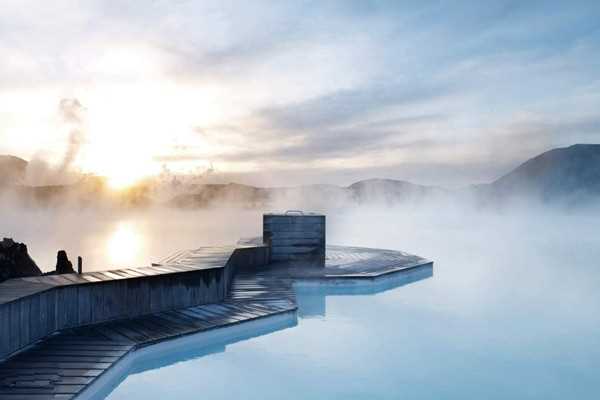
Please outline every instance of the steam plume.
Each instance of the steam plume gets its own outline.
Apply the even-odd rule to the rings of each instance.
[[[77,98],[65,98],[60,100],[59,107],[60,113],[63,119],[64,123],[71,127],[66,151],[64,155],[61,163],[58,169],[58,173],[62,174],[66,171],[68,171],[71,165],[76,158],[80,150],[81,144],[83,143],[85,135],[83,115],[85,111],[85,109]]]

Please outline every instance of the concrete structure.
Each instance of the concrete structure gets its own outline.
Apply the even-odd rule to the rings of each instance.
[[[270,247],[270,262],[301,262],[305,265],[312,265],[325,266],[326,232],[326,215],[311,213],[305,213],[301,211],[288,211],[282,214],[263,214],[263,242]]]

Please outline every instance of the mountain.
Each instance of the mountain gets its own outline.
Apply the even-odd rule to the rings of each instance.
[[[11,185],[16,185],[22,183],[24,180],[28,162],[20,158],[14,156],[8,155],[0,155],[0,186]]]
[[[230,205],[248,208],[257,208],[265,205],[269,196],[268,189],[259,188],[251,186],[232,183],[227,184],[214,184],[194,185],[192,192],[178,195],[166,203],[170,206],[180,208],[202,208],[227,204]]]
[[[178,195],[168,202],[169,206],[187,208],[202,208],[226,204],[248,208],[263,208],[267,207],[320,209],[330,207],[340,207],[352,204],[366,204],[391,205],[413,201],[421,201],[434,195],[444,193],[443,189],[427,186],[422,186],[403,181],[387,179],[371,179],[357,182],[347,187],[320,184],[291,187],[262,188],[231,183],[227,184],[216,184],[196,185],[192,192]]]
[[[488,185],[482,185],[478,188],[487,196],[500,201],[516,198],[536,200],[547,202],[576,203],[585,202],[600,197],[600,144],[577,144],[569,147],[553,149],[528,160],[507,174]]]
[[[0,156],[0,186],[11,185],[24,204],[45,205],[75,204],[88,206],[97,205],[136,207],[158,204],[179,208],[202,208],[228,206],[247,208],[308,209],[316,210],[337,208],[352,205],[364,205],[391,206],[401,204],[420,204],[429,200],[436,200],[439,204],[450,201],[461,203],[474,200],[479,204],[496,206],[520,200],[576,205],[600,199],[600,144],[578,144],[569,147],[550,150],[525,162],[507,174],[488,184],[472,186],[465,190],[450,191],[438,187],[418,185],[406,181],[387,179],[372,179],[359,181],[346,187],[333,185],[317,184],[294,187],[281,187],[265,188],[233,183],[225,184],[180,184],[177,188],[167,187],[166,197],[158,196],[152,183],[140,184],[125,191],[115,192],[109,189],[102,178],[90,176],[84,177],[73,185],[27,186],[20,184],[24,177],[28,162],[12,156]]]
[[[445,193],[443,189],[436,187],[419,185],[404,181],[388,179],[370,179],[360,181],[353,184],[347,188],[351,193],[352,198],[359,204],[376,203],[381,203],[391,205],[408,201],[421,201],[436,195],[441,195]]]

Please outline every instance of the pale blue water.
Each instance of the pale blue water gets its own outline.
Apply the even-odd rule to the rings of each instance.
[[[556,221],[536,220],[499,224],[503,217],[491,220],[472,222],[469,228],[450,222],[435,231],[429,229],[371,238],[357,234],[354,244],[390,246],[391,241],[401,242],[400,248],[434,259],[436,263],[432,277],[422,276],[412,284],[400,281],[352,295],[343,289],[299,288],[300,311],[296,326],[280,329],[293,323],[273,328],[279,330],[232,343],[197,344],[138,363],[110,395],[109,399],[376,399],[600,399],[600,240],[597,232],[598,218],[564,218]],[[390,222],[387,233],[394,231]]]

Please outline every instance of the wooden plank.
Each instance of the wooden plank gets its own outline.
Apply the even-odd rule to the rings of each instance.
[[[102,325],[96,325],[93,329],[101,334],[105,337],[112,340],[116,343],[133,343],[130,337],[124,334],[120,331],[116,329],[114,325],[110,326]]]
[[[263,233],[268,233],[272,236],[276,236],[280,232],[308,232],[323,235],[325,234],[325,226],[320,224],[271,224],[264,226]]]
[[[17,362],[10,360],[5,364],[5,368],[30,368],[28,367],[37,368],[45,368],[68,369],[106,369],[110,367],[111,363],[80,362],[51,362],[37,361]]]
[[[55,290],[44,292],[46,299],[47,322],[47,326],[46,333],[54,332],[57,328],[56,319],[57,305],[56,307],[57,297],[57,293],[58,292]]]
[[[55,307],[56,311],[55,315],[56,319],[56,329],[63,329],[67,327],[67,316],[66,305],[68,300],[66,297],[67,293],[64,291],[64,287],[60,287],[53,291],[56,293],[56,300]]]
[[[111,270],[110,272],[113,274],[117,275],[119,280],[122,279],[129,279],[137,277],[126,270],[120,269],[117,270]]]
[[[68,303],[66,304],[67,316],[67,321],[68,327],[73,327],[78,326],[79,312],[78,314],[79,304],[78,288],[76,285],[63,288],[66,292],[66,298]]]
[[[5,400],[3,399],[10,400],[70,400],[74,398],[74,395],[58,394],[15,394],[13,395],[8,395],[11,397],[4,397],[0,396],[0,399]]]
[[[184,310],[188,313],[197,315],[199,318],[203,318],[207,320],[214,321],[219,321],[223,320],[224,314],[213,311],[209,311],[204,308],[206,306],[201,306],[197,307],[191,308]]]
[[[212,327],[212,325],[203,319],[200,318],[196,315],[189,315],[182,311],[185,310],[179,310],[177,311],[172,311],[164,314],[165,318],[175,318],[179,320],[183,320],[187,323],[195,327],[199,327],[204,329]]]
[[[154,316],[149,316],[147,317],[137,318],[132,321],[141,329],[149,334],[154,339],[161,337],[168,337],[173,334],[177,334],[177,331],[165,325],[160,324],[152,318]]]
[[[47,292],[42,292],[37,295],[39,299],[39,313],[37,317],[37,321],[39,325],[40,333],[41,337],[48,335],[51,331],[48,330],[48,306],[47,301],[51,298]]]
[[[9,332],[10,324],[10,306],[5,304],[1,304],[0,307],[0,360],[6,356],[11,352],[10,343],[10,330]]]
[[[82,279],[88,282],[92,282],[93,283],[98,282],[102,281],[101,280],[94,276],[88,273],[81,275]]]
[[[284,254],[301,254],[320,253],[324,254],[324,250],[319,246],[305,246],[300,244],[295,246],[272,246],[271,251],[272,256]]]
[[[36,353],[35,355],[16,357],[13,362],[21,362],[25,363],[30,362],[67,362],[71,363],[75,362],[80,363],[86,362],[101,363],[114,363],[118,361],[121,357],[113,356],[90,356],[78,355],[74,356],[52,355],[40,355]]]
[[[142,325],[141,325],[134,319],[123,321],[116,325],[112,325],[111,327],[125,335],[130,339],[136,343],[143,343],[154,340],[155,333],[147,329]]]
[[[153,319],[162,325],[171,327],[175,332],[186,332],[192,329],[194,329],[194,325],[185,321],[181,319],[178,319],[160,314],[153,314]]]
[[[276,223],[285,223],[289,224],[298,223],[325,223],[325,215],[264,215],[263,220],[263,224]]]
[[[279,239],[319,239],[323,238],[323,232],[316,232],[310,231],[312,232],[302,231],[278,231],[276,236],[271,235],[270,239],[276,238]]]
[[[123,272],[125,272],[131,276],[135,277],[137,277],[135,278],[144,276],[143,274],[139,273],[139,272],[132,269],[124,269]]]
[[[92,316],[91,289],[90,285],[82,285],[77,287],[78,305],[78,310],[77,308],[78,316],[78,325],[84,325],[88,324],[92,322]]]
[[[74,351],[74,349],[85,351],[119,351],[126,352],[131,349],[131,345],[125,344],[120,344],[117,342],[103,342],[99,344],[91,344],[83,342],[72,341],[60,342],[55,342],[45,341],[42,348],[45,351],[63,351],[61,350]]]
[[[127,353],[129,349],[120,349],[116,350],[112,349],[87,349],[82,346],[73,346],[69,348],[46,347],[34,349],[36,356],[90,356],[113,357],[120,357]]]
[[[81,276],[77,274],[62,274],[61,277],[62,278],[67,280],[72,283],[79,284],[83,283],[87,283],[87,281],[85,279],[81,278]]]
[[[163,307],[163,290],[160,278],[153,277],[148,279],[149,286],[150,290],[150,308],[151,312],[159,312],[165,310]]]
[[[31,316],[30,311],[31,307],[31,302],[30,297],[24,297],[19,300],[20,310],[19,308],[20,320],[20,349],[26,346],[32,342],[30,331],[30,322]]]
[[[20,302],[18,301],[13,302],[9,303],[9,318],[10,322],[9,324],[10,328],[9,347],[11,352],[15,351],[21,348],[21,335],[20,312]]]
[[[6,368],[4,364],[0,364],[0,377],[22,373],[25,374],[55,374],[61,377],[96,377],[103,373],[105,369],[90,369],[86,368],[80,369],[69,369],[43,368],[35,368],[30,366],[23,368]]]
[[[275,247],[284,246],[294,246],[299,244],[308,246],[312,245],[315,246],[319,245],[320,247],[323,243],[323,237],[296,238],[292,239],[293,238],[281,238],[276,236],[271,239],[271,246]]]
[[[4,389],[0,389],[0,396],[11,394],[23,394],[29,396],[47,394],[55,396],[61,394],[70,394],[74,395],[80,392],[84,387],[83,385],[52,385],[50,390],[47,388],[19,388],[19,387]],[[54,399],[57,397],[51,397]]]
[[[124,279],[124,277],[115,272],[111,271],[103,271],[102,273],[106,276],[112,280],[119,280]]]
[[[44,336],[45,336],[45,322],[40,317],[41,311],[40,298],[40,294],[37,294],[30,296],[30,312],[29,319],[30,341],[32,342],[37,340]]]

